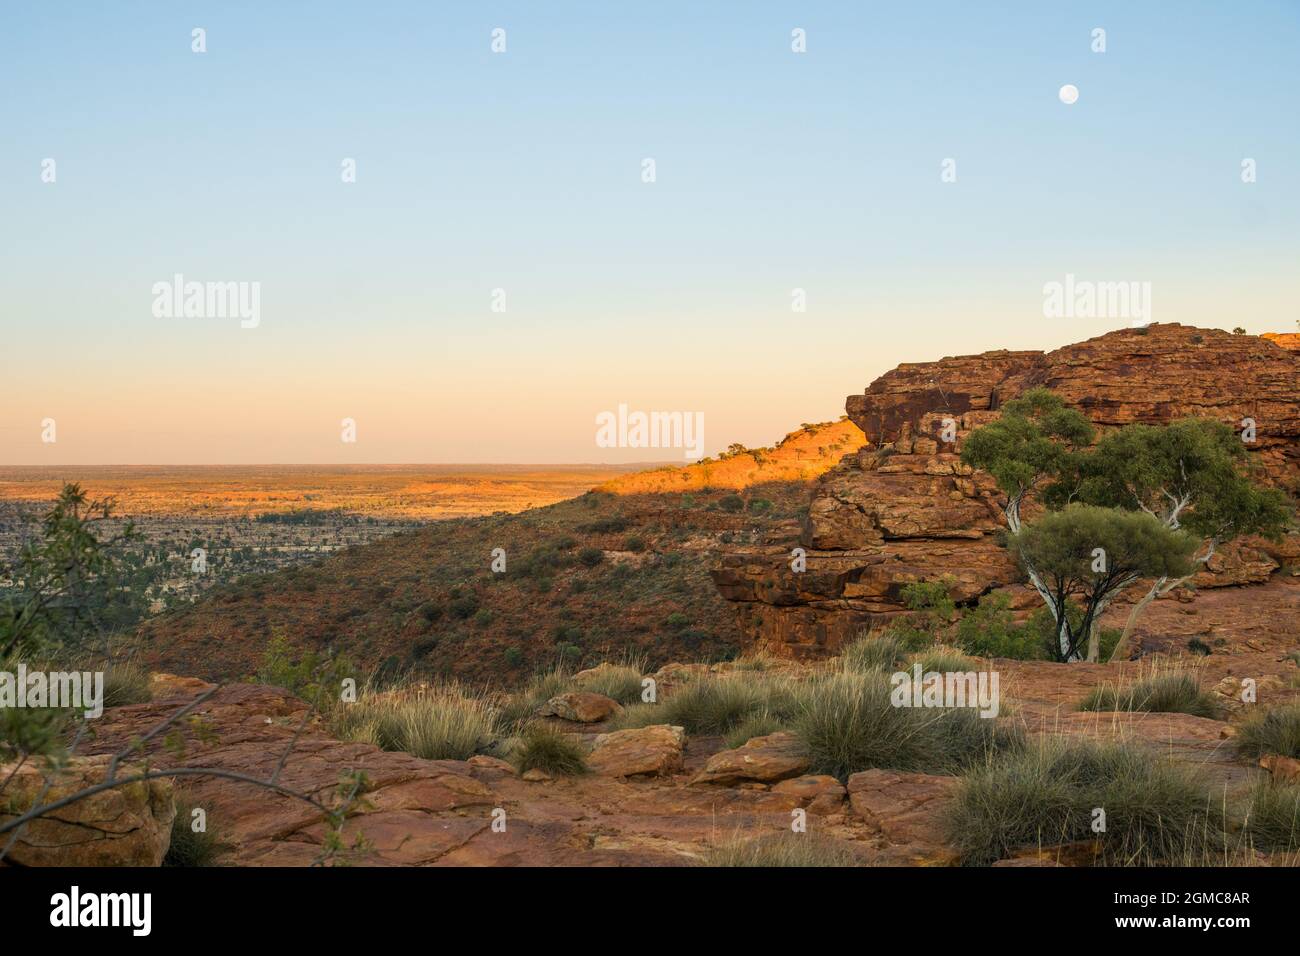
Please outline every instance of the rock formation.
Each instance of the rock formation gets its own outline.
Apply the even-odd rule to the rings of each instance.
[[[1300,352],[1260,337],[1168,324],[1117,331],[1051,352],[1004,350],[898,366],[846,401],[848,416],[864,431],[869,445],[846,456],[819,480],[807,514],[800,543],[806,551],[806,571],[794,572],[790,547],[773,544],[726,553],[712,573],[721,594],[734,603],[749,642],[786,657],[813,658],[832,653],[864,628],[904,611],[901,589],[911,581],[951,579],[954,599],[968,603],[997,588],[1010,588],[1016,607],[1036,606],[999,539],[1001,504],[992,480],[963,466],[958,455],[965,434],[997,417],[1000,405],[1034,387],[1047,386],[1105,430],[1135,422],[1162,424],[1184,417],[1210,417],[1240,428],[1247,417],[1255,422],[1255,441],[1246,444],[1264,480],[1295,493],[1300,489]],[[1225,548],[1196,582],[1199,587],[1257,582],[1300,555],[1300,542],[1293,537],[1280,545],[1250,539]],[[945,424],[956,440],[944,441]]]

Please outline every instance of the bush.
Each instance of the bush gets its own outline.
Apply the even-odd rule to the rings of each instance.
[[[958,624],[954,642],[966,652],[984,657],[996,657],[1020,660],[1048,659],[1046,643],[1038,628],[1031,624],[1017,625],[1010,607],[1011,600],[1008,594],[995,592],[981,597],[976,608],[964,615]]]
[[[213,867],[217,858],[226,847],[210,826],[212,822],[210,815],[205,818],[205,831],[195,832],[193,828],[195,804],[184,794],[178,793],[175,800],[176,812],[172,826],[170,843],[161,865],[165,867]]]
[[[901,668],[906,659],[906,652],[900,640],[889,632],[877,637],[863,636],[847,646],[842,653],[840,663],[843,670],[855,673],[863,673],[874,671],[892,673]]]
[[[456,596],[449,602],[448,607],[453,616],[461,620],[468,619],[478,611],[479,605],[477,597],[472,594]]]
[[[680,630],[690,623],[690,619],[684,614],[680,612],[671,612],[665,620],[665,626],[672,630]]]
[[[624,546],[626,550],[636,553],[644,552],[646,546],[644,539],[638,536],[628,536],[625,540]]]
[[[257,672],[251,680],[255,682],[284,688],[304,700],[319,705],[323,711],[338,703],[341,684],[346,677],[355,679],[356,669],[346,657],[332,658],[309,649],[297,655],[284,634],[276,632],[272,635]]]
[[[895,707],[891,700],[891,681],[881,672],[861,674],[843,673],[806,684],[801,690],[793,726],[806,745],[812,760],[811,773],[826,773],[843,780],[854,773],[875,767],[932,773],[952,773],[1001,749],[1014,749],[1023,743],[1020,732],[1000,727],[994,718],[981,718],[974,708],[921,708]]]
[[[731,513],[736,513],[741,511],[744,507],[744,501],[738,494],[728,494],[719,500],[718,507],[724,511]]]
[[[1300,849],[1300,786],[1279,784],[1266,780],[1259,783],[1252,792],[1244,830],[1252,845],[1257,849],[1286,852]]]
[[[535,768],[553,775],[579,775],[587,772],[584,749],[571,736],[544,722],[532,722],[524,728],[518,745],[512,753],[512,761],[521,773]]]
[[[1149,677],[1118,686],[1105,684],[1094,689],[1080,703],[1078,709],[1082,711],[1127,711],[1173,713],[1184,713],[1213,719],[1219,715],[1219,706],[1214,696],[1202,690],[1196,674],[1186,670],[1171,668],[1153,674]]]
[[[578,554],[578,561],[586,567],[591,568],[600,564],[604,559],[604,553],[602,549],[594,547],[583,547]]]
[[[1250,718],[1241,725],[1234,740],[1235,748],[1241,755],[1252,758],[1273,754],[1300,759],[1300,703],[1291,703],[1286,705],[1271,708]]]
[[[489,747],[495,741],[500,723],[500,714],[484,696],[453,683],[433,688],[404,688],[379,694],[365,693],[357,702],[338,707],[330,720],[332,732],[341,739],[371,743],[384,750],[405,752],[424,759],[465,760]]]
[[[829,839],[808,834],[783,833],[747,838],[738,835],[709,849],[703,865],[714,867],[845,867],[862,865],[860,860],[843,844]]]
[[[1133,744],[1057,738],[997,758],[969,772],[958,787],[945,819],[946,836],[967,864],[984,865],[1012,855],[1018,850],[1089,840],[1098,840],[1101,863],[1132,865],[1206,862],[1207,855],[1224,846],[1224,820],[1214,798],[1196,783],[1194,772],[1158,757]],[[1093,808],[1102,808],[1106,813],[1104,834],[1092,832]]]
[[[507,665],[513,669],[519,667],[523,661],[523,651],[518,647],[513,646],[506,649],[503,656]]]

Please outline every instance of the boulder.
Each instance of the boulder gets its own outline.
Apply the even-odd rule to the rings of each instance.
[[[573,691],[550,698],[537,712],[538,716],[552,716],[571,721],[583,723],[593,723],[605,720],[622,710],[621,706],[611,698],[597,693],[584,691]]]
[[[693,778],[692,784],[736,784],[749,781],[766,782],[780,781],[803,774],[810,767],[810,759],[803,744],[794,733],[783,731],[769,735],[753,738],[740,747],[715,754],[708,761],[704,769]]]
[[[772,786],[772,792],[793,796],[799,801],[799,805],[816,815],[827,815],[839,812],[842,808],[846,794],[846,788],[835,777],[827,775],[805,775],[784,780]]]
[[[113,787],[77,801],[29,822],[6,856],[9,863],[25,866],[159,866],[168,849],[175,810],[171,780],[159,779]],[[54,772],[52,785],[41,801],[47,804],[105,781],[111,757],[105,755],[72,757],[64,767]],[[31,809],[43,790],[48,769],[38,762],[28,762],[19,767],[5,787],[0,823],[6,823],[19,814],[7,811]],[[118,778],[128,778],[141,772],[141,767],[122,764],[117,769]],[[0,780],[8,779],[13,767],[0,765]]]
[[[663,776],[681,770],[686,736],[683,727],[664,725],[652,725],[647,727],[610,732],[597,736],[587,762],[590,769],[605,776],[626,777],[645,775]]]

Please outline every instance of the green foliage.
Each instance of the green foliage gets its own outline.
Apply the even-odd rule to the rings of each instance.
[[[1121,686],[1104,684],[1093,689],[1078,706],[1079,711],[1113,711],[1183,713],[1214,719],[1220,715],[1220,708],[1214,696],[1202,690],[1197,675],[1191,671],[1175,668],[1170,668]]]
[[[1214,798],[1197,783],[1194,772],[1163,759],[1134,744],[1101,743],[1085,739],[1049,739],[971,769],[960,784],[945,818],[946,835],[968,864],[986,865],[1022,850],[1090,840],[1099,841],[1100,862],[1124,865],[1163,863],[1203,864],[1224,842],[1224,817]],[[1101,834],[1092,831],[1094,807],[1106,812],[1106,830]]]
[[[912,664],[920,664],[922,673],[934,673],[964,672],[974,670],[978,665],[976,661],[950,648],[937,646],[925,650],[913,656]]]
[[[729,494],[718,500],[718,507],[722,510],[731,513],[736,513],[741,511],[744,507],[744,500],[738,494]]]
[[[1075,460],[1076,470],[1047,496],[1049,506],[1060,505],[1067,486],[1074,500],[1107,507],[1144,510],[1199,537],[1226,540],[1245,533],[1277,537],[1290,519],[1286,496],[1278,490],[1257,486],[1250,478],[1244,445],[1229,425],[1209,419],[1183,419],[1162,427],[1136,423],[1105,435],[1091,453]]]
[[[1022,746],[1022,737],[1017,731],[1001,726],[995,718],[981,718],[974,708],[914,708],[893,706],[890,679],[880,672],[862,674],[840,673],[802,686],[792,726],[803,741],[813,762],[811,772],[831,774],[842,780],[854,773],[876,767],[929,773],[948,774],[988,757],[994,751]]]
[[[583,547],[578,554],[578,559],[580,563],[589,568],[599,565],[604,559],[604,553],[600,548],[592,547]]]
[[[973,431],[963,442],[961,458],[967,464],[992,474],[1001,491],[1011,497],[1019,498],[1076,467],[1075,463],[1080,451],[1092,442],[1094,434],[1092,426],[1082,414],[1067,407],[1062,399],[1047,389],[1035,388],[1002,406],[1000,418]]]
[[[1022,625],[1017,623],[1011,610],[1011,599],[1006,593],[994,592],[981,597],[976,607],[962,616],[957,626],[954,643],[966,652],[983,657],[1028,660],[1046,659],[1050,657],[1050,645],[1053,637],[1050,625],[1045,636],[1039,627],[1032,623]],[[1050,623],[1050,615],[1042,608],[1043,614]]]
[[[1078,626],[1066,626],[1067,648],[1055,647],[1059,659],[1070,660],[1081,650],[1093,621],[1115,594],[1143,577],[1180,577],[1192,571],[1191,557],[1197,542],[1185,532],[1173,530],[1153,516],[1140,512],[1125,512],[1091,505],[1073,504],[1058,512],[1049,512],[1009,539],[1009,547],[1024,568],[1033,570],[1047,589],[1053,606],[1060,612],[1071,597],[1079,598],[1084,616]],[[1098,548],[1103,554],[1104,569],[1096,571]]]
[[[512,753],[512,761],[521,773],[534,768],[553,775],[577,775],[587,773],[587,768],[584,749],[572,736],[545,722],[535,721],[524,728],[517,746]]]
[[[302,699],[319,706],[324,711],[339,701],[343,680],[357,678],[356,667],[344,656],[334,657],[311,650],[297,653],[284,634],[274,630],[256,674],[251,678],[254,682],[284,688]]]
[[[1234,741],[1235,748],[1241,755],[1252,758],[1273,754],[1300,759],[1300,701],[1270,708],[1262,713],[1253,716],[1240,725]]]
[[[139,537],[130,523],[114,534],[101,536],[98,530],[113,519],[113,500],[91,500],[77,483],[65,483],[53,507],[42,518],[40,536],[24,544],[12,566],[0,567],[0,578],[13,582],[12,586],[0,589],[0,660],[16,654],[31,658],[88,650],[91,641],[106,640],[113,631],[135,624],[144,614],[142,594],[123,586],[119,549]]]

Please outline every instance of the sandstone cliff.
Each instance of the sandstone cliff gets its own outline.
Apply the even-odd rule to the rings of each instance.
[[[997,416],[1000,404],[1037,385],[1051,388],[1103,429],[1133,422],[1166,423],[1188,415],[1215,418],[1240,429],[1244,418],[1254,419],[1257,439],[1247,446],[1264,479],[1295,494],[1300,490],[1300,354],[1260,337],[1169,324],[1117,331],[1048,353],[1004,350],[899,366],[847,400],[847,414],[864,432],[870,444],[844,458],[820,479],[809,507],[800,544],[807,550],[807,571],[793,572],[789,547],[781,543],[724,554],[712,576],[722,595],[734,603],[748,641],[787,657],[818,657],[832,652],[866,626],[904,611],[900,590],[911,581],[951,578],[958,601],[971,601],[996,588],[1009,588],[1017,607],[1034,607],[1036,599],[1021,585],[1016,567],[998,540],[1000,503],[990,478],[967,469],[958,458],[964,435]],[[1200,587],[1263,581],[1282,564],[1300,559],[1300,541],[1293,537],[1279,545],[1250,539],[1225,548],[1196,582]],[[946,418],[956,430],[955,442],[941,440]]]

